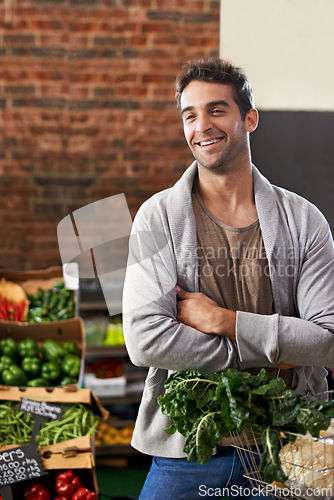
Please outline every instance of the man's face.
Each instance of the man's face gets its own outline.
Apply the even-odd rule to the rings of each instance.
[[[248,132],[253,131],[249,127],[248,114],[245,121],[242,121],[240,111],[233,97],[233,91],[232,86],[218,83],[193,80],[185,88],[181,96],[181,113],[186,140],[195,158],[199,164],[208,169],[213,169],[217,172],[226,172],[233,169],[242,156],[249,153],[249,145]]]

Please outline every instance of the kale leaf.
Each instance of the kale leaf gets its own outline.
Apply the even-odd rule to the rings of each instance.
[[[276,429],[274,429],[269,426],[262,430],[261,437],[261,442],[263,447],[263,451],[260,462],[259,467],[259,471],[263,473],[264,479],[267,483],[271,483],[275,481],[279,482],[284,484],[287,479],[287,477],[282,470],[280,461],[279,457],[280,443],[280,432]]]
[[[186,440],[184,450],[187,453],[189,461],[193,460],[197,460],[198,462],[203,464],[207,462],[211,456],[213,448],[218,444],[221,438],[221,424],[220,411],[215,411],[205,414],[196,420]]]
[[[214,373],[202,373],[192,370],[184,370],[171,375],[165,383],[166,391],[165,395],[158,398],[158,402],[161,408],[162,413],[170,417],[170,427],[164,430],[170,434],[178,430],[185,438],[191,431],[194,423],[201,417],[211,411],[220,410],[220,404],[216,397],[216,390],[218,383],[219,375]]]

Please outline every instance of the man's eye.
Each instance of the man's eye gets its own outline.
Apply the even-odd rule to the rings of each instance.
[[[184,121],[185,121],[187,122],[192,120],[193,118],[194,120],[195,115],[188,115],[184,117]]]

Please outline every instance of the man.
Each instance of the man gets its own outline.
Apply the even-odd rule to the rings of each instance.
[[[169,435],[163,431],[168,425],[168,418],[161,414],[157,401],[158,396],[164,393],[163,383],[173,371],[189,368],[209,372],[220,372],[230,368],[255,372],[264,366],[271,374],[283,376],[287,386],[297,389],[302,394],[326,391],[326,371],[323,366],[334,367],[334,256],[333,241],[328,224],[317,208],[299,196],[270,184],[251,163],[249,136],[258,125],[258,113],[254,107],[252,90],[247,78],[240,69],[220,59],[192,63],[186,66],[176,80],[176,98],[181,114],[186,140],[196,160],[173,187],[155,195],[142,206],[135,219],[130,244],[129,263],[124,287],[123,316],[125,340],[131,360],[137,365],[150,367],[138,416],[132,444],[140,451],[154,456],[151,469],[140,496],[144,500],[188,500],[227,491],[224,487],[244,484],[242,465],[227,439],[206,465],[188,462],[183,451],[184,439],[180,434]],[[232,498],[245,498],[241,491]]]

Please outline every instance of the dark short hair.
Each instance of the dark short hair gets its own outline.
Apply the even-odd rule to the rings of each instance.
[[[234,99],[239,108],[241,115],[243,121],[249,110],[254,107],[254,101],[252,87],[247,77],[241,68],[235,66],[227,60],[213,59],[202,59],[187,63],[179,74],[176,79],[176,91],[175,96],[177,105],[180,109],[180,101],[182,92],[191,81],[195,80],[207,82],[219,83],[229,85],[233,88]]]

